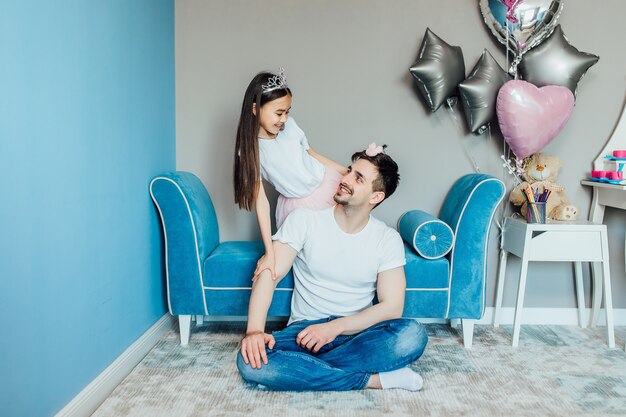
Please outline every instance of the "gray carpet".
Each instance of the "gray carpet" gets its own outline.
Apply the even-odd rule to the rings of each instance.
[[[178,344],[178,332],[170,331],[118,387],[93,415],[97,417],[118,416],[150,417],[169,416],[183,417],[200,416],[321,416],[568,416],[626,416],[626,354],[624,350],[625,327],[616,328],[617,349],[608,349],[605,328],[583,329],[572,326],[522,326],[519,348],[510,347],[512,329],[509,325],[496,330],[490,326],[475,327],[474,346],[470,351],[463,348],[460,332],[445,325],[427,324],[430,340],[423,357],[411,366],[425,378],[424,390],[416,393],[399,390],[370,390],[346,392],[307,392],[301,393],[265,391],[244,383],[237,372],[235,361],[238,345],[245,328],[243,323],[208,323],[199,327],[193,326],[190,345],[184,348]]]

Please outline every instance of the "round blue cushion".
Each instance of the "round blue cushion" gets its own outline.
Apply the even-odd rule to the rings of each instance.
[[[398,223],[398,230],[403,239],[415,250],[417,254],[426,259],[436,259],[445,256],[451,249],[454,243],[454,233],[448,224],[437,218],[427,213],[420,210],[414,210],[404,213],[401,217]]]

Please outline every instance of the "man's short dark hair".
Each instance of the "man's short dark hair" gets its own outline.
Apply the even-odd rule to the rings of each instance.
[[[385,199],[391,196],[395,191],[400,180],[397,163],[388,155],[384,151],[374,156],[369,156],[364,149],[363,151],[352,154],[352,163],[353,163],[361,159],[366,160],[373,164],[378,169],[378,176],[373,182],[373,191],[382,191],[385,195]],[[388,145],[383,145],[383,151],[387,146]]]

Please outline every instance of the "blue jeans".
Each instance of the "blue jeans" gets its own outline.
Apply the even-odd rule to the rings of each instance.
[[[273,349],[266,348],[268,363],[259,369],[254,369],[243,361],[242,352],[238,352],[237,365],[240,373],[247,382],[260,384],[274,390],[307,391],[321,391],[330,390],[341,391],[365,388],[371,374],[398,369],[407,365],[419,358],[425,349],[428,339],[427,333],[422,324],[410,319],[395,319],[382,322],[353,335],[341,335],[315,353],[302,348],[296,344],[296,335],[309,325],[330,321],[337,317],[310,321],[306,320],[295,322],[280,331],[272,333],[276,342]]]

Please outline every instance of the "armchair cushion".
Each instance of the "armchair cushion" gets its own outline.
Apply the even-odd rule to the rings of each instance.
[[[212,315],[233,316],[243,316],[247,315],[249,300],[252,284],[251,280],[258,260],[263,254],[264,250],[262,242],[237,241],[222,242],[203,262],[203,286],[206,298],[208,313]],[[271,316],[288,316],[290,311],[290,304],[293,287],[293,276],[291,270],[279,283],[268,313]]]
[[[406,259],[405,270],[407,288],[420,289],[441,289],[447,291],[449,286],[449,260],[445,257],[432,260],[426,259],[420,256],[411,248],[409,244],[405,243],[405,255]]]
[[[203,273],[204,279],[204,287],[210,289],[223,289],[227,288],[234,289],[249,289],[252,285],[251,279],[255,270],[257,262],[264,252],[264,250],[262,242],[239,241],[222,242],[204,261]],[[291,271],[280,281],[277,288],[293,288],[293,276]]]
[[[405,241],[413,250],[423,258],[431,260],[440,258],[444,256],[451,250],[454,243],[454,234],[450,226],[441,220],[421,210],[413,210],[405,213],[401,217],[398,223],[398,229],[400,234]]]

